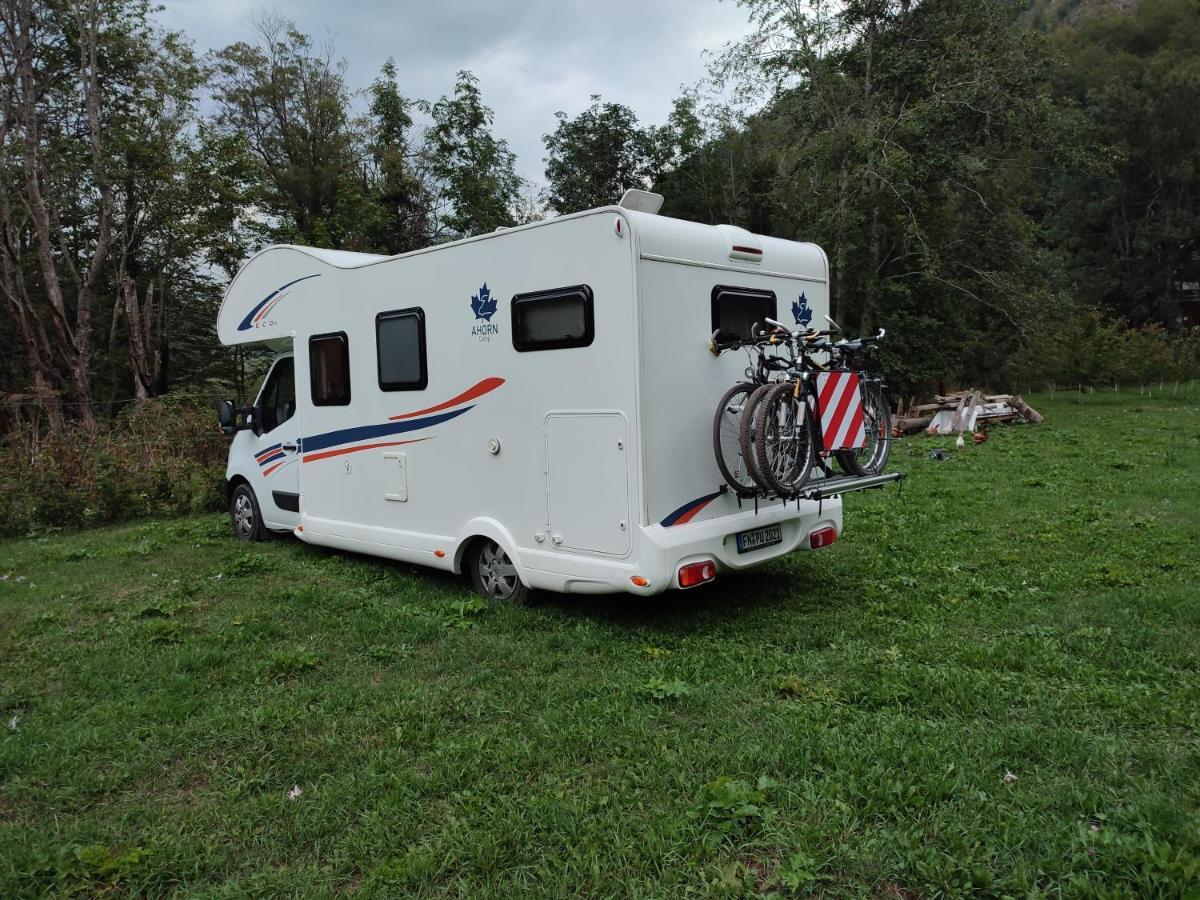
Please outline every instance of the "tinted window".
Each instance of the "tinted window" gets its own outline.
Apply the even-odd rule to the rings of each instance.
[[[313,336],[309,342],[311,399],[314,405],[347,405],[350,401],[350,379],[347,335],[343,333]]]
[[[589,346],[594,338],[593,294],[589,286],[578,286],[518,295],[512,299],[513,344],[519,352]]]
[[[271,372],[260,396],[261,426],[263,433],[271,431],[291,418],[295,411],[295,395],[294,362],[291,356],[278,361]]]
[[[778,319],[774,292],[722,286],[717,286],[712,292],[712,329],[727,335],[747,339],[752,338],[752,327],[756,324],[764,327],[766,318]]]
[[[421,309],[415,308],[380,314],[376,319],[379,384],[381,389],[386,391],[405,390],[423,390],[427,383],[424,315]]]

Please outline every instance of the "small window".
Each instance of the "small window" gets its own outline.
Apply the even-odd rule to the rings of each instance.
[[[379,388],[384,391],[423,390],[427,387],[427,370],[424,314],[420,307],[396,311],[381,313],[376,319]]]
[[[773,292],[726,286],[718,286],[713,289],[711,305],[713,330],[743,339],[751,339],[753,325],[764,326],[766,317],[777,319],[776,297]]]
[[[522,352],[589,346],[594,338],[593,294],[589,286],[582,285],[513,296],[511,305],[512,315],[513,347]]]
[[[347,334],[341,333],[312,336],[309,341],[310,381],[312,403],[317,406],[349,405],[350,401],[350,378]]]

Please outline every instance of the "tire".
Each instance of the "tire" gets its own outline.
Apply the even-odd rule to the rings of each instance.
[[[771,490],[759,475],[757,467],[755,422],[762,401],[776,385],[773,383],[757,386],[751,394],[743,410],[739,426],[739,444],[742,457],[755,484],[756,491],[767,491]]]
[[[755,412],[756,439],[754,448],[757,474],[767,489],[782,497],[794,496],[799,487],[807,480],[813,464],[813,448],[810,410],[805,398],[796,396],[797,384],[793,382],[784,382],[772,387]]]
[[[839,466],[848,476],[865,476],[884,473],[890,452],[891,436],[890,411],[881,387],[876,383],[865,383],[862,387],[864,422],[867,437],[863,448],[839,450],[834,453]]]
[[[241,482],[232,492],[229,506],[231,522],[235,536],[241,541],[262,541],[267,537],[267,531],[264,526],[259,505],[252,489],[247,483]]]
[[[477,592],[488,599],[519,605],[525,604],[529,597],[529,590],[522,582],[506,552],[491,539],[479,539],[470,549],[467,563],[472,583]]]
[[[732,386],[721,398],[716,409],[713,425],[713,439],[714,451],[718,467],[727,484],[737,493],[753,493],[757,487],[753,474],[752,457],[743,456],[741,438],[741,423],[756,387],[754,383],[744,382]]]

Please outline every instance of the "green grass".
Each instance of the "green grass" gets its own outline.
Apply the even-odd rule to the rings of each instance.
[[[845,536],[835,547],[657,600],[541,598],[527,609],[478,602],[456,578],[280,541],[248,547],[234,543],[221,516],[32,537],[0,546],[0,897],[70,893],[115,895],[612,896],[935,896],[944,895],[1195,896],[1200,890],[1200,564],[1200,389],[1173,393],[1036,397],[1045,425],[996,429],[988,442],[933,462],[927,452],[950,441],[912,438],[897,445],[895,461],[911,475],[903,488],[848,499]]]

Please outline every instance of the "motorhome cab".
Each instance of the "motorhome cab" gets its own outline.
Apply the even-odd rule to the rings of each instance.
[[[754,503],[725,490],[712,450],[715,405],[727,387],[744,377],[744,354],[711,355],[707,342],[715,329],[747,335],[753,323],[790,316],[819,319],[828,310],[828,263],[820,247],[657,216],[657,196],[632,191],[622,203],[390,257],[289,246],[271,246],[245,264],[225,295],[217,327],[223,344],[263,344],[277,354],[252,408],[222,415],[233,437],[226,473],[235,532],[244,540],[286,530],[302,541],[470,574],[477,588],[494,598],[521,599],[530,587],[570,593],[628,592],[643,595],[690,587],[798,550],[827,545],[842,531],[841,499]]]

